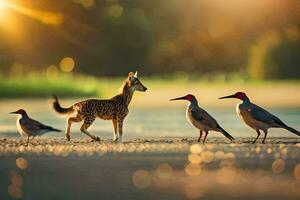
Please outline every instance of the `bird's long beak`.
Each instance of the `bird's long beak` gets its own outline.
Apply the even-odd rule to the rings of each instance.
[[[10,114],[18,114],[16,110],[15,112],[10,112]]]
[[[219,99],[233,98],[235,98],[235,95],[231,95],[227,96],[221,97]]]
[[[180,97],[176,98],[170,99],[170,101],[181,100],[186,100],[185,97]]]

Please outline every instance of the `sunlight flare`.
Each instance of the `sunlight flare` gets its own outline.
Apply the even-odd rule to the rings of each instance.
[[[9,2],[6,0],[0,0],[0,15],[3,15],[4,10],[11,10],[31,18],[40,22],[47,25],[57,26],[63,23],[63,16],[61,13],[55,12],[42,11],[26,7],[22,5],[19,5],[15,3]]]
[[[5,9],[6,8],[8,4],[6,0],[0,0],[0,10]]]
[[[1,22],[0,20],[1,24],[3,22],[8,18],[7,11],[8,4],[6,0],[0,0],[0,18]]]
[[[10,8],[15,11],[26,16],[41,22],[42,23],[47,25],[51,25],[55,26],[59,25],[63,23],[63,15],[59,13],[53,12],[41,11],[29,8],[19,5],[13,4],[9,4],[9,8]]]

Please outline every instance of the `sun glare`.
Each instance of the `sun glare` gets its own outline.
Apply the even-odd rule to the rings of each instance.
[[[10,9],[31,18],[41,22],[42,23],[47,25],[51,25],[55,26],[59,25],[63,23],[63,16],[61,13],[42,11],[33,9],[22,6],[20,5],[13,4],[9,5],[9,7]]]
[[[38,21],[39,21],[44,24],[49,25],[57,26],[63,23],[63,16],[61,13],[44,11],[37,10],[29,8],[24,6],[9,2],[6,0],[0,0],[0,18],[7,20],[6,10],[10,10],[14,11]]]
[[[6,0],[0,0],[0,10],[5,9],[7,7],[7,3]]]
[[[7,23],[9,16],[8,8],[9,6],[8,2],[5,0],[0,0],[0,23],[1,23],[0,25],[7,24]]]

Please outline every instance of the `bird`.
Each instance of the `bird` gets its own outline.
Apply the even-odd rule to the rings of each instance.
[[[227,138],[231,141],[234,142],[235,139],[226,131],[222,128],[214,118],[207,112],[203,109],[199,107],[198,102],[195,96],[191,94],[187,94],[186,96],[170,99],[170,101],[181,100],[185,100],[189,101],[189,104],[186,110],[186,116],[188,121],[195,127],[200,130],[199,139],[198,137],[198,142],[200,142],[204,131],[205,135],[203,141],[204,144],[208,135],[209,131],[215,131],[220,132]]]
[[[17,125],[18,131],[19,132],[21,136],[27,136],[27,145],[28,145],[30,137],[32,136],[33,138],[36,136],[45,134],[45,133],[53,131],[54,132],[60,132],[62,131],[43,124],[42,123],[30,118],[26,112],[25,110],[21,109],[18,110],[9,114],[19,114],[17,121]]]
[[[291,127],[287,125],[283,122],[277,117],[266,110],[251,102],[250,100],[244,92],[238,92],[232,95],[222,97],[218,98],[221,99],[234,98],[242,100],[242,103],[239,103],[236,108],[236,111],[239,117],[249,126],[257,132],[257,136],[253,142],[251,143],[255,143],[260,136],[262,130],[264,133],[264,137],[262,141],[262,143],[264,143],[268,133],[268,129],[271,128],[283,128],[299,136],[300,136],[300,132]]]

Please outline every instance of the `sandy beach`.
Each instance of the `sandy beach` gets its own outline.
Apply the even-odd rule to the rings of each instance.
[[[300,198],[300,140],[296,138],[268,138],[266,144],[250,144],[252,138],[237,138],[238,143],[233,144],[224,139],[216,138],[209,138],[206,144],[196,143],[195,138],[162,138],[132,139],[118,145],[110,140],[105,140],[101,142],[92,142],[88,139],[75,139],[69,142],[62,138],[41,138],[33,140],[27,147],[23,139],[0,139],[0,153],[1,157],[0,168],[0,199],[96,199],[296,199]]]

